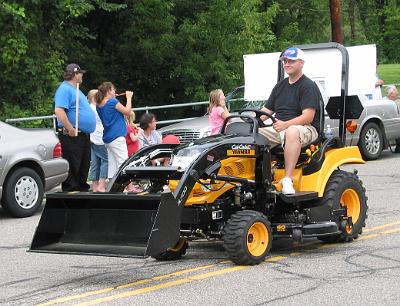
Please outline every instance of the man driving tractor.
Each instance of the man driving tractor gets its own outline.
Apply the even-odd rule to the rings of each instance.
[[[313,81],[303,74],[302,69],[305,62],[305,54],[301,49],[293,47],[285,50],[280,58],[283,62],[284,71],[289,76],[276,84],[272,91],[270,96],[265,105],[261,110],[270,114],[275,113],[276,122],[271,126],[258,129],[261,134],[268,139],[272,148],[280,144],[284,147],[285,176],[281,179],[282,187],[283,194],[294,194],[295,190],[293,186],[292,175],[300,154],[301,148],[309,144],[317,139],[319,131],[319,98],[320,94],[317,86]],[[262,120],[268,119],[265,115]]]

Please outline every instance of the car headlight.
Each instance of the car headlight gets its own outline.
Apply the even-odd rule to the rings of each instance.
[[[199,138],[201,138],[206,137],[211,135],[211,128],[208,126],[199,130]]]

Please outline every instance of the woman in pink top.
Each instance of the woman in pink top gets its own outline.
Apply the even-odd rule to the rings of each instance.
[[[220,89],[215,89],[210,92],[209,97],[209,121],[211,128],[211,136],[219,133],[225,118],[231,115],[230,114],[226,106],[225,101],[225,97],[223,91]]]

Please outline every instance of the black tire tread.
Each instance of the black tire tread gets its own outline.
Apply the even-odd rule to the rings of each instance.
[[[379,125],[374,122],[369,122],[367,123],[366,123],[362,130],[360,134],[359,145],[358,145],[363,158],[366,160],[376,160],[380,156],[383,149],[383,132],[379,126]],[[371,155],[367,150],[365,144],[365,135],[366,131],[370,129],[371,127],[373,128],[379,133],[380,137],[381,146],[377,154],[375,155]]]
[[[263,261],[268,254],[271,246],[272,237],[271,232],[271,226],[266,216],[259,212],[250,210],[244,210],[236,213],[229,219],[224,227],[222,234],[223,234],[223,246],[232,262],[239,265],[253,265],[258,264]],[[268,245],[265,253],[261,256],[257,258],[254,257],[249,254],[244,246],[244,236],[247,236],[247,231],[250,225],[257,221],[260,221],[267,225],[267,229],[269,230],[269,245]]]
[[[13,217],[18,218],[22,218],[32,216],[40,207],[42,203],[44,194],[44,190],[43,183],[40,177],[33,169],[25,167],[21,167],[16,169],[9,173],[5,182],[3,191],[2,206],[7,213]],[[32,177],[38,185],[39,191],[38,201],[32,208],[28,209],[24,209],[19,206],[15,201],[15,196],[14,192],[15,184],[16,180],[23,175],[27,175]]]
[[[318,237],[318,239],[324,242],[330,243],[343,242],[349,242],[357,238],[362,233],[362,229],[366,226],[366,220],[368,217],[367,213],[368,207],[367,202],[368,198],[365,194],[366,190],[362,182],[356,174],[340,170],[335,170],[328,181],[324,194],[323,201],[323,205],[329,205],[333,210],[335,205],[334,200],[338,189],[340,185],[345,181],[352,180],[358,184],[362,190],[365,204],[363,204],[363,199],[360,199],[361,205],[365,205],[365,214],[363,214],[361,210],[359,219],[355,225],[354,224],[354,229],[350,235],[343,232],[338,235],[334,235]]]

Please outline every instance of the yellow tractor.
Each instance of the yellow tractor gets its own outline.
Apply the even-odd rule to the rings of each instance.
[[[279,181],[283,177],[284,169],[282,149],[270,149],[268,141],[258,133],[258,128],[265,125],[260,117],[266,114],[258,110],[248,109],[226,119],[220,134],[200,139],[186,145],[162,144],[141,149],[124,163],[110,183],[110,189],[105,193],[56,193],[48,195],[45,208],[33,239],[30,251],[36,252],[82,254],[112,256],[151,256],[158,260],[173,260],[181,258],[186,252],[189,242],[200,239],[221,240],[229,258],[236,264],[254,265],[263,261],[269,253],[273,239],[290,238],[300,242],[305,238],[314,237],[326,242],[351,241],[361,234],[367,215],[367,199],[364,188],[355,171],[351,173],[340,169],[342,165],[352,163],[363,163],[358,147],[344,147],[346,120],[362,111],[355,97],[347,97],[345,79],[341,96],[330,100],[327,108],[332,116],[338,116],[340,123],[340,137],[325,137],[323,132],[324,110],[322,99],[320,111],[321,127],[318,140],[303,150],[294,174],[294,184],[297,191],[294,195],[283,195]],[[172,160],[169,167],[152,166],[150,161],[166,156]],[[345,69],[347,57],[346,49],[339,44],[324,44],[322,48],[336,48],[343,54]],[[128,184],[134,184],[143,191],[136,194],[123,192]],[[346,108],[346,101],[351,101],[350,106]],[[310,48],[319,48],[318,44]]]

